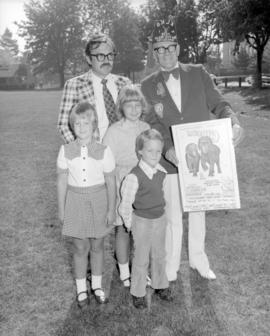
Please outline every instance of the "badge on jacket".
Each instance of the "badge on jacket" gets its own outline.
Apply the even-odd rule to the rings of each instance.
[[[162,96],[160,97],[164,98],[166,94],[166,91],[162,83],[160,82],[158,82],[157,85],[157,95]]]
[[[161,118],[163,118],[163,105],[162,103],[158,103],[154,105],[154,109],[156,114]]]

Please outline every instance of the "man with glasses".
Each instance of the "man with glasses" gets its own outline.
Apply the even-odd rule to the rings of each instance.
[[[79,102],[86,101],[90,103],[95,107],[98,117],[98,125],[101,141],[109,125],[116,121],[115,106],[118,94],[121,88],[130,82],[129,78],[111,74],[116,53],[115,46],[110,37],[103,33],[99,33],[92,36],[87,43],[85,50],[85,54],[87,62],[90,68],[88,72],[74,78],[70,79],[65,83],[60,108],[60,112],[58,120],[58,128],[65,142],[68,143],[74,140],[74,134],[68,123],[69,115],[73,106]]]
[[[120,89],[131,82],[128,78],[116,75],[111,73],[116,53],[115,45],[108,35],[99,32],[91,37],[86,45],[85,52],[86,59],[89,66],[89,71],[79,76],[70,79],[66,81],[63,92],[60,107],[60,111],[58,121],[58,128],[65,142],[68,143],[74,140],[75,136],[68,122],[72,108],[78,103],[86,101],[90,103],[96,110],[98,117],[98,125],[100,140],[101,141],[109,125],[117,120],[115,105]],[[91,275],[88,269],[88,280]],[[85,291],[84,287],[79,291]]]
[[[146,120],[151,126],[161,132],[165,141],[163,156],[161,163],[168,172],[165,183],[166,215],[168,220],[166,235],[166,271],[169,282],[176,280],[180,264],[183,226],[182,225],[182,213],[179,182],[177,174],[178,161],[175,151],[170,126],[177,124],[209,120],[211,112],[218,118],[230,117],[233,125],[233,138],[235,146],[239,142],[242,135],[242,129],[236,116],[229,105],[223,98],[219,91],[215,86],[211,78],[202,65],[183,64],[178,62],[180,50],[173,21],[169,20],[168,22],[157,21],[152,34],[152,41],[154,56],[160,67],[158,71],[145,78],[142,82],[142,90],[151,108]],[[216,277],[210,266],[205,250],[205,212],[190,212],[188,216],[189,222],[189,233],[188,242],[190,267],[197,270],[203,278],[215,279]]]

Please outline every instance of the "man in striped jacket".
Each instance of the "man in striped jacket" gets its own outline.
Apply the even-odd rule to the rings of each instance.
[[[86,101],[92,104],[96,110],[98,117],[98,127],[101,141],[109,125],[116,121],[115,106],[118,94],[121,88],[131,82],[128,78],[121,76],[115,75],[111,73],[116,53],[115,45],[109,36],[103,33],[99,33],[92,36],[86,45],[85,52],[86,59],[89,66],[89,71],[79,76],[67,80],[64,87],[62,98],[60,106],[60,111],[58,121],[58,128],[65,142],[68,143],[74,140],[74,135],[68,123],[69,115],[73,106],[80,102]]]

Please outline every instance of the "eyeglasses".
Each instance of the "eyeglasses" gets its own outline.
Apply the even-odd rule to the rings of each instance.
[[[111,53],[104,55],[106,54],[99,53],[101,54],[89,54],[92,56],[96,57],[99,62],[101,62],[105,60],[106,58],[110,61],[113,61],[116,55],[115,53]]]
[[[159,54],[165,54],[166,50],[167,51],[170,53],[176,52],[175,51],[177,46],[175,43],[174,45],[170,45],[167,47],[165,47],[161,46],[163,47],[154,48],[155,51]]]

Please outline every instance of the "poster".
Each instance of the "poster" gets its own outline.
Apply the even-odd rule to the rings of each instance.
[[[240,208],[240,202],[238,182],[234,148],[232,140],[232,133],[231,118],[222,119],[176,125],[172,125],[172,130],[176,153],[179,160],[179,165],[178,167],[183,209],[188,212],[197,211],[228,209],[236,209]]]

